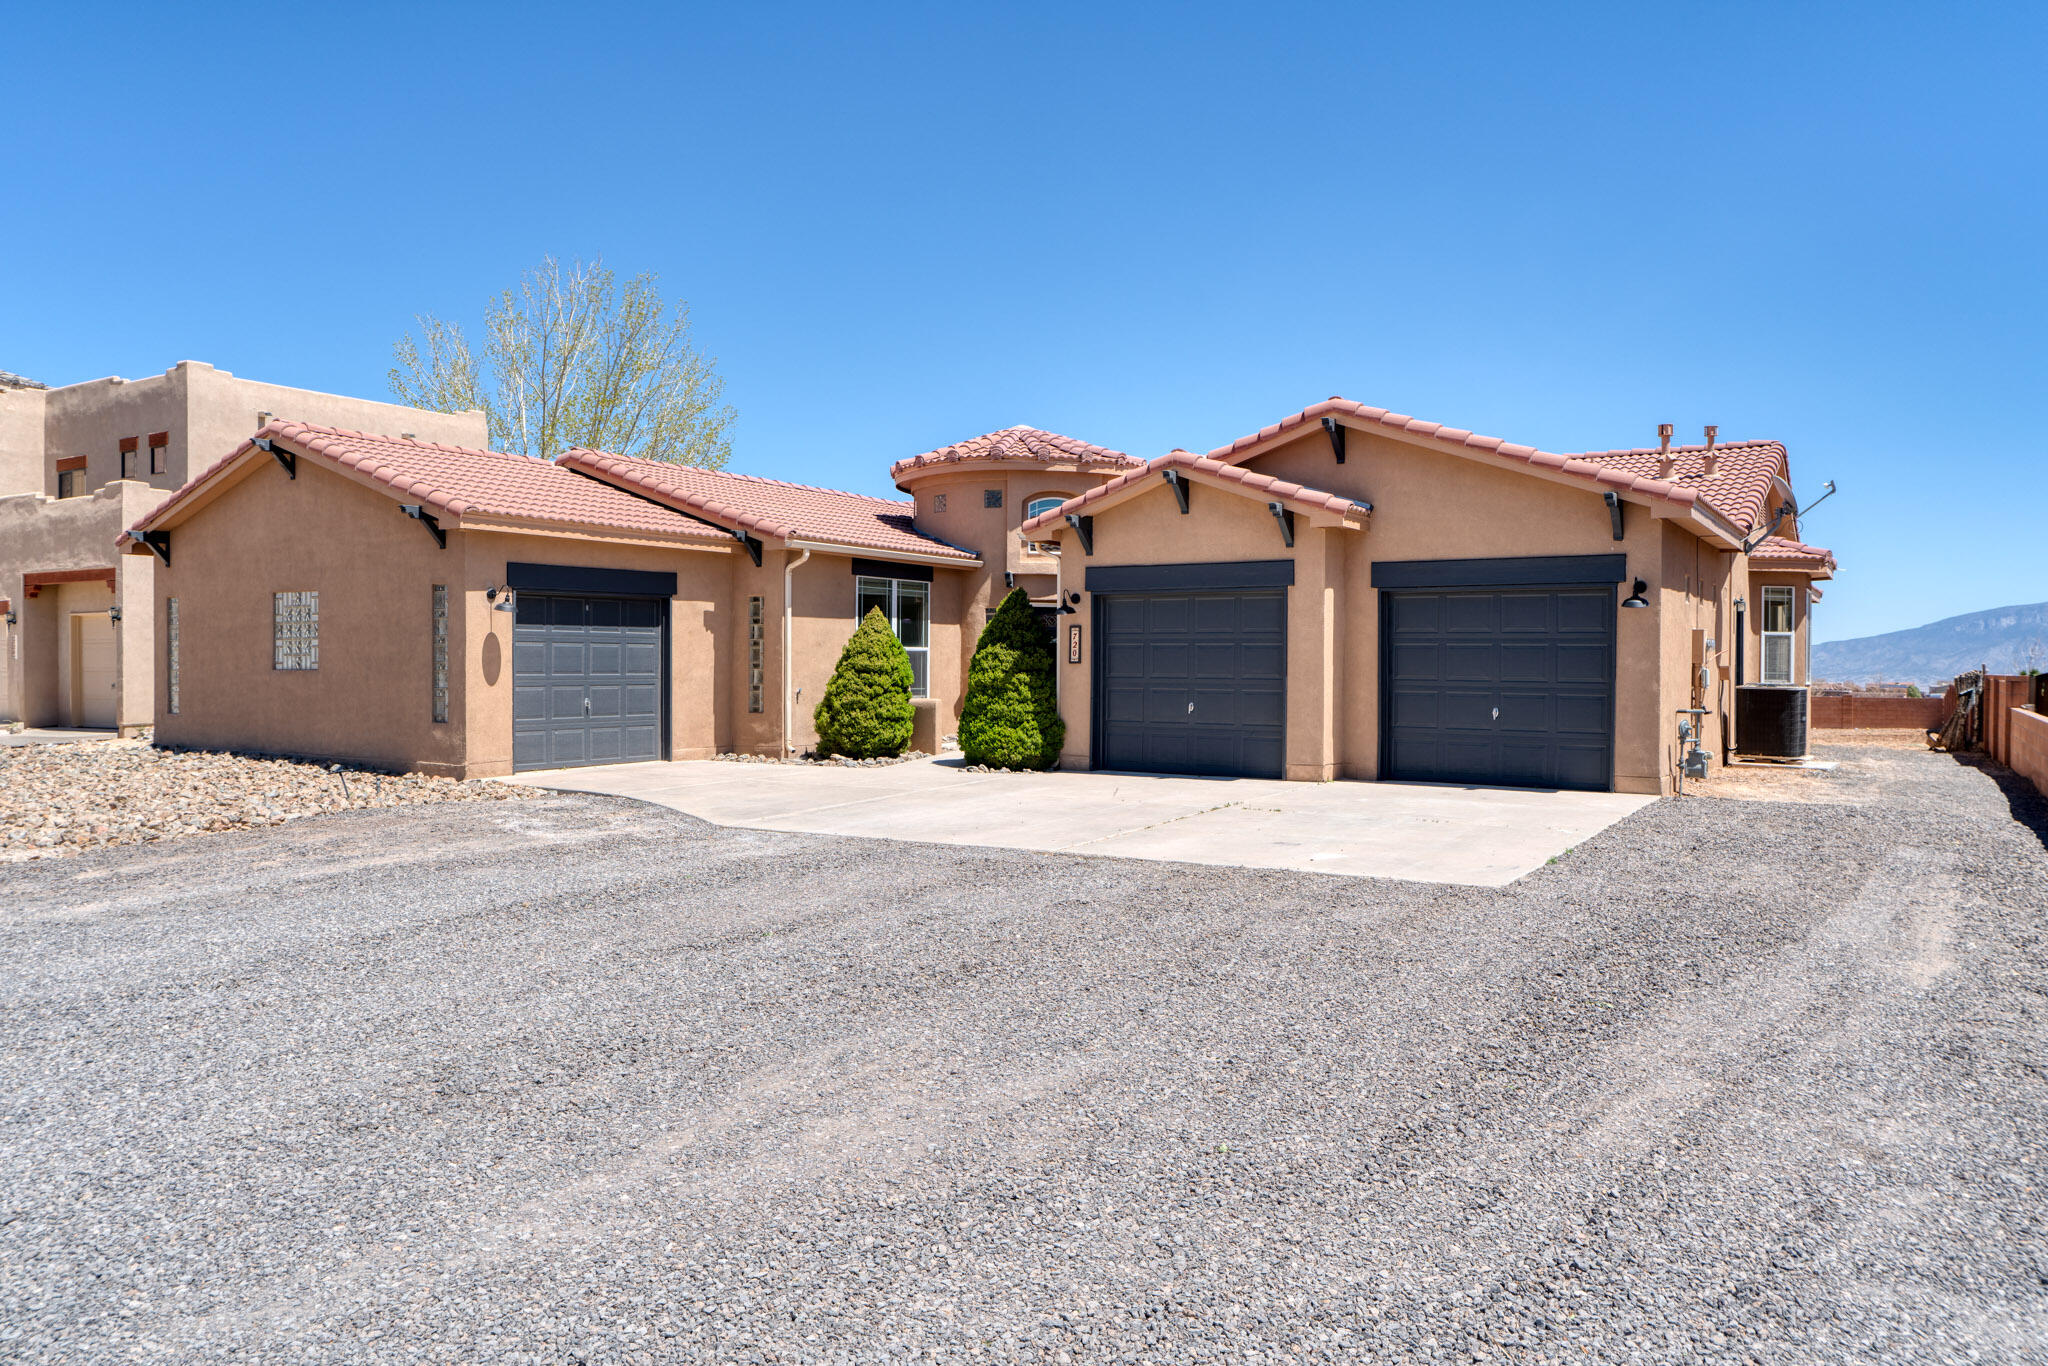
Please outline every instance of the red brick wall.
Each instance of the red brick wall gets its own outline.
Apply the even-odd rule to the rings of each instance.
[[[1813,729],[1935,729],[1943,723],[1951,704],[1938,697],[1914,698],[1850,694],[1816,695],[1811,698],[1810,724]]]
[[[2043,795],[2048,795],[2048,717],[2032,711],[2012,709],[2007,711],[2008,754],[2001,760],[2016,772],[2028,778]]]

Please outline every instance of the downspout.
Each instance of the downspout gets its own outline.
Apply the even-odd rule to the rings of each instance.
[[[792,729],[792,700],[794,681],[792,650],[792,600],[794,571],[808,561],[812,553],[809,549],[803,549],[796,559],[786,561],[782,616],[782,661],[784,677],[782,716],[782,738],[783,758],[789,758],[793,752],[791,741]]]

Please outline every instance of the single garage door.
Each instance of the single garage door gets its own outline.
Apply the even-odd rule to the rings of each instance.
[[[663,600],[539,593],[522,590],[516,593],[513,636],[514,768],[518,770],[651,760],[659,757],[664,726],[665,690],[662,685]]]
[[[1615,608],[1613,587],[1531,587],[1382,591],[1382,685],[1385,774],[1389,779],[1605,790],[1612,786],[1615,655]]]
[[[1097,684],[1094,768],[1225,776],[1282,777],[1285,732],[1286,596],[1282,588],[1183,592],[1099,591],[1096,597]]]

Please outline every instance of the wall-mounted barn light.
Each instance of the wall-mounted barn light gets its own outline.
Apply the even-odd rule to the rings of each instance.
[[[1645,596],[1648,587],[1644,580],[1638,578],[1634,580],[1632,593],[1620,605],[1624,608],[1645,608],[1649,605]]]
[[[509,613],[515,611],[515,591],[508,588],[501,589],[495,585],[486,588],[486,598],[493,603],[493,610]]]
[[[117,603],[109,607],[109,616],[110,620],[117,623],[122,620],[122,607]]]

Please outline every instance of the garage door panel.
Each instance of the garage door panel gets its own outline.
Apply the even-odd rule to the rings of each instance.
[[[1423,642],[1396,641],[1390,651],[1393,678],[1400,680],[1438,680],[1442,675],[1442,663],[1443,645],[1437,641]]]
[[[1478,589],[1385,591],[1381,649],[1385,726],[1386,776],[1394,779],[1610,788],[1613,760],[1614,601],[1610,590]]]
[[[1442,691],[1442,726],[1453,729],[1482,729],[1490,732],[1494,727],[1493,712],[1496,694],[1490,691],[1479,691],[1447,688]]]
[[[515,770],[658,758],[664,708],[662,634],[663,604],[657,599],[622,599],[520,592],[516,602],[513,650],[513,754]]]
[[[1392,598],[1390,609],[1393,629],[1397,632],[1413,631],[1432,632],[1441,630],[1443,625],[1443,600],[1440,595],[1422,594],[1400,594]]]
[[[1552,602],[1551,595],[1505,594],[1500,596],[1500,628],[1504,634],[1548,633],[1553,629]]]
[[[1555,647],[1556,667],[1555,680],[1560,683],[1605,684],[1612,674],[1612,652],[1604,642],[1599,644],[1561,643]]]
[[[1443,676],[1447,681],[1492,680],[1500,675],[1500,648],[1492,643],[1474,643],[1450,641],[1443,648]]]
[[[1278,773],[1285,721],[1285,594],[1262,589],[1253,592],[1104,594],[1098,599],[1101,623],[1096,763],[1104,767],[1215,774]]]
[[[1395,728],[1425,728],[1433,730],[1441,724],[1441,696],[1437,692],[1402,688],[1391,694],[1392,720]]]
[[[1499,630],[1499,613],[1497,599],[1491,596],[1461,595],[1444,595],[1444,631],[1453,634],[1493,634]]]
[[[1501,644],[1499,656],[1500,669],[1499,676],[1504,683],[1541,683],[1550,681],[1553,677],[1554,645],[1514,642]]]
[[[1562,632],[1590,632],[1605,637],[1608,633],[1612,598],[1608,593],[1558,593],[1557,598],[1557,627]]]
[[[1555,729],[1562,734],[1584,736],[1606,734],[1611,720],[1611,706],[1606,695],[1562,693],[1555,698]]]

